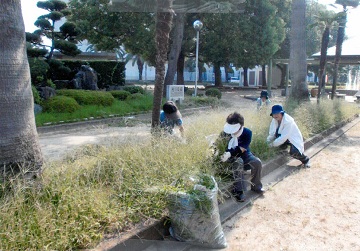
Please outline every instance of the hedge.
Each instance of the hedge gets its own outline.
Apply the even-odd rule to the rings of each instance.
[[[61,95],[71,97],[75,99],[80,105],[95,105],[108,106],[112,105],[115,99],[114,98],[110,92],[98,91],[82,90],[65,89],[61,90],[56,90],[57,95]]]

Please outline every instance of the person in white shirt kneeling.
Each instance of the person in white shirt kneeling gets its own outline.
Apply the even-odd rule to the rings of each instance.
[[[269,115],[273,117],[270,126],[269,131],[269,135],[267,138],[268,145],[271,147],[277,147],[286,148],[290,145],[290,149],[289,153],[292,157],[301,161],[304,167],[309,168],[310,166],[310,161],[309,157],[304,154],[304,147],[303,138],[301,133],[298,127],[293,118],[284,111],[282,105],[273,105],[271,114]]]

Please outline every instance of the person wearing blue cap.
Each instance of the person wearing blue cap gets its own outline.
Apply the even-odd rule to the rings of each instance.
[[[226,135],[231,136],[228,142],[227,148],[225,152],[221,157],[221,161],[230,163],[232,169],[234,181],[233,189],[233,193],[236,199],[240,202],[245,201],[245,193],[246,189],[244,177],[244,170],[251,170],[251,190],[262,195],[263,192],[261,180],[262,164],[260,159],[253,155],[250,149],[250,145],[252,137],[252,131],[249,129],[244,127],[244,118],[240,113],[235,112],[228,115],[223,131]]]
[[[290,145],[290,149],[289,153],[292,157],[301,161],[304,167],[309,168],[310,166],[310,159],[304,153],[304,148],[303,137],[298,127],[293,118],[284,111],[282,105],[273,105],[271,114],[269,115],[273,117],[271,122],[269,130],[269,134],[267,138],[267,141],[270,147],[283,147],[287,148]]]
[[[268,92],[264,90],[262,92],[261,90],[260,96],[261,97],[257,98],[257,109],[260,110],[263,106],[267,106],[270,105],[271,102],[268,96]]]

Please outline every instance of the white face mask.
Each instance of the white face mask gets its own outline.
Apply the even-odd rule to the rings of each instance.
[[[236,138],[240,136],[242,134],[243,130],[243,126],[241,126],[240,130],[237,132],[233,134],[232,133],[232,137],[236,137]]]

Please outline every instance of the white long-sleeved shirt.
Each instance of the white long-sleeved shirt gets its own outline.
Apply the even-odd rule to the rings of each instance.
[[[293,118],[289,115],[285,113],[284,112],[280,125],[280,127],[278,123],[278,121],[273,118],[270,125],[269,132],[269,136],[267,137],[267,141],[269,142],[273,141],[272,145],[276,147],[281,145],[287,141],[285,140],[289,140],[291,144],[292,144],[298,149],[301,154],[304,152],[304,148],[303,137],[298,127]],[[277,138],[275,136],[276,130],[278,126],[279,126],[278,135],[279,134],[281,134],[281,136]]]

